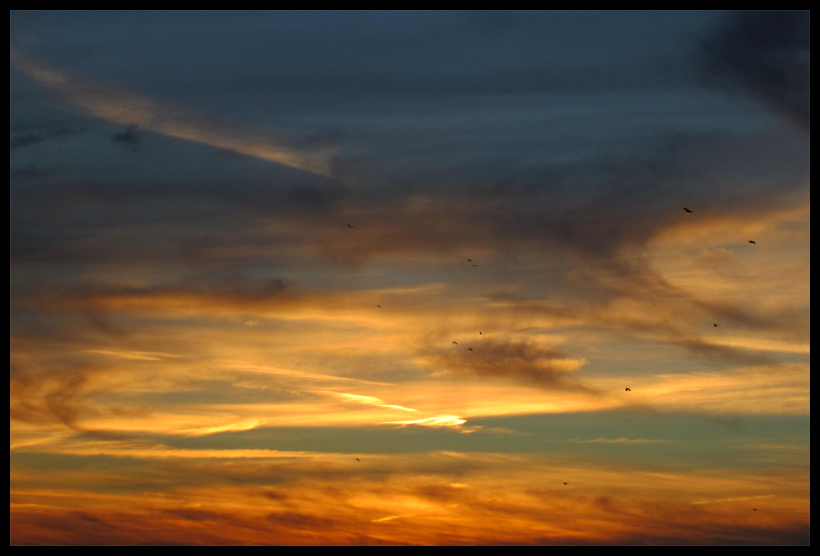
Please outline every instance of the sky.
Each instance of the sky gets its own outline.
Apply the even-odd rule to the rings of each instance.
[[[101,544],[798,545],[810,543],[810,14],[772,12],[10,12],[10,544]]]

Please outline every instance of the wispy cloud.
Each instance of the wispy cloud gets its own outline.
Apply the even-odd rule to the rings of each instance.
[[[127,126],[228,150],[244,155],[256,157],[321,175],[330,175],[328,153],[301,151],[288,146],[287,133],[278,134],[251,126],[225,122],[214,116],[195,112],[183,106],[156,100],[132,91],[70,76],[66,73],[37,61],[20,51],[10,47],[10,61],[14,67],[52,89],[64,100],[71,103],[92,117]],[[126,132],[121,141],[127,140],[133,146],[135,134]]]
[[[761,500],[770,499],[777,496],[774,494],[769,494],[767,495],[748,496],[742,497],[738,497],[726,498],[710,500],[697,500],[692,502],[692,504],[700,505],[707,504],[719,503],[732,502],[741,502],[757,500]]]
[[[47,141],[55,139],[60,139],[77,134],[80,131],[70,128],[57,128],[57,129],[34,132],[23,133],[17,134],[10,138],[10,152],[15,150],[31,146]]]
[[[631,439],[624,437],[620,437],[615,439],[599,438],[592,440],[582,440],[576,439],[567,441],[574,443],[592,443],[615,444],[635,444],[658,443],[664,443],[673,442],[672,440],[654,439]]]
[[[175,359],[186,356],[165,353],[117,350],[89,349],[91,350],[84,350],[83,353],[88,353],[104,355],[127,359],[151,361],[161,361],[170,358]]]
[[[452,428],[459,428],[467,421],[456,416],[450,415],[442,415],[423,419],[403,421],[391,421],[383,423],[384,424],[408,426],[409,425],[415,425],[424,427],[443,428],[441,427]]]
[[[338,398],[348,403],[368,405],[393,409],[397,409],[403,411],[414,412],[418,412],[418,410],[396,405],[387,404],[382,400],[375,397],[336,392],[328,391],[314,391],[317,393]]]

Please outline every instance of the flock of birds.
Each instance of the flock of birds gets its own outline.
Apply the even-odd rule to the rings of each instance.
[[[686,213],[694,213],[694,211],[684,206],[683,209]],[[473,264],[472,259],[468,258],[467,262],[471,263],[471,267],[478,267],[478,264]],[[757,243],[753,240],[748,240],[748,243],[757,245],[755,244]],[[624,392],[631,392],[631,388],[626,387]],[[473,352],[472,348],[468,346],[467,351]],[[453,341],[451,345],[458,345],[457,341]],[[718,323],[713,323],[713,327],[718,327]],[[347,226],[349,228],[355,228],[348,223]],[[568,485],[567,481],[562,483],[566,486]],[[360,461],[359,458],[355,458],[357,462]],[[381,305],[376,305],[376,307],[381,308]],[[479,331],[479,334],[482,335],[482,331]],[[758,511],[755,507],[753,511]]]

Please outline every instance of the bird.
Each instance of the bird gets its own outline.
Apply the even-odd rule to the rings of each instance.
[[[717,327],[719,325],[716,323],[714,323],[714,327]]]
[[[347,224],[348,228],[354,228],[354,226],[353,226],[348,223]]]
[[[751,240],[749,240],[749,243],[752,244],[756,244],[756,242]]]
[[[357,460],[355,461],[360,461],[359,458],[354,458]]]
[[[480,330],[480,333],[479,331],[480,335],[484,335],[483,334]]]
[[[753,508],[753,511],[759,511],[755,508]]]
[[[471,261],[473,260],[468,258],[467,261],[469,262],[473,262]]]
[[[627,387],[626,389],[625,387],[625,391],[630,392],[631,390],[631,389]]]
[[[480,265],[474,264],[470,265],[473,267],[477,267]]]
[[[379,304],[375,305],[379,308],[381,308],[381,305],[377,305]]]
[[[683,210],[688,213],[692,213],[694,212],[686,207],[683,207]]]
[[[467,350],[472,352],[473,351],[472,348],[467,348],[469,349]]]
[[[563,483],[565,486],[569,484],[567,482],[563,482]]]
[[[453,341],[452,344],[454,345],[458,345],[456,341]]]

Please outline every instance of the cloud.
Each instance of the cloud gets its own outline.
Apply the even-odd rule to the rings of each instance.
[[[90,289],[71,292],[59,297],[61,301],[42,299],[43,303],[56,310],[100,312],[110,311],[119,312],[199,313],[206,312],[232,312],[246,310],[256,313],[275,308],[279,304],[292,305],[291,297],[287,296],[288,287],[283,280],[277,278],[243,288],[235,286],[230,289],[175,287],[103,289]]]
[[[635,444],[658,443],[663,443],[674,442],[670,440],[652,439],[631,439],[624,437],[618,437],[620,438],[612,439],[600,438],[592,440],[572,440],[567,442],[582,443],[592,443],[615,444]]]
[[[383,400],[375,397],[327,391],[314,391],[317,393],[338,398],[348,403],[367,405],[372,405],[374,406],[400,410],[410,412],[417,412],[417,410],[397,405],[386,404]]]
[[[192,461],[138,462],[139,478],[109,468],[102,472],[99,466],[49,470],[47,480],[63,488],[17,487],[31,470],[11,460],[10,515],[11,544],[46,542],[68,544],[126,544],[175,542],[221,544],[268,544],[283,543],[361,544],[371,538],[384,543],[447,544],[679,544],[753,544],[806,543],[809,538],[809,496],[795,481],[807,480],[808,470],[721,469],[653,472],[631,466],[601,468],[587,462],[556,462],[554,457],[473,453],[468,455],[433,453],[410,458],[405,454],[370,461],[371,473],[351,459],[314,458],[204,462]]]
[[[80,133],[79,130],[68,128],[58,128],[56,129],[39,132],[31,132],[18,134],[10,138],[10,151],[13,151],[38,144],[46,141],[68,137]]]
[[[323,518],[308,514],[302,514],[294,512],[269,513],[265,518],[279,525],[283,525],[291,529],[312,531],[317,529],[324,530],[332,529],[337,525],[337,521],[330,519]]]
[[[30,423],[61,423],[70,428],[79,430],[78,419],[90,409],[85,400],[96,390],[92,379],[93,371],[85,367],[63,368],[59,372],[47,373],[37,373],[26,370],[14,372],[10,378],[10,419]]]
[[[546,389],[573,390],[595,393],[594,389],[584,385],[569,375],[585,364],[584,359],[576,359],[547,347],[522,341],[514,341],[503,343],[492,341],[482,341],[463,347],[459,345],[452,348],[426,354],[423,358],[423,363],[437,372],[443,372],[456,376],[469,376],[487,379],[499,379],[531,385]],[[473,351],[466,350],[471,345]]]
[[[707,418],[716,418],[720,415],[758,414],[771,415],[808,415],[810,411],[809,385],[810,381],[810,363],[784,363],[714,371],[655,375],[651,379],[645,377],[638,388],[631,380],[632,388],[629,397],[639,404],[650,402],[654,408],[703,414]],[[618,381],[608,379],[601,383],[602,388],[608,385],[614,390]],[[722,421],[735,428],[731,421]],[[648,409],[638,405],[635,409]]]
[[[116,134],[112,137],[112,142],[120,144],[127,150],[135,151],[139,150],[143,143],[143,137],[139,133],[136,125],[130,125],[125,129],[126,130]]]
[[[704,40],[701,46],[702,61],[709,78],[747,90],[762,100],[771,108],[787,116],[794,124],[808,133],[810,129],[810,11],[747,11],[727,13],[714,35]]]
[[[331,175],[327,150],[312,151],[303,149],[312,143],[293,134],[297,141],[290,140],[285,133],[276,134],[267,130],[227,123],[213,116],[197,113],[185,107],[151,99],[138,93],[73,77],[63,72],[37,61],[18,50],[10,47],[10,62],[19,70],[55,91],[64,99],[93,117],[122,125],[138,127],[147,131],[204,144],[325,176]]]
[[[400,425],[404,426],[413,425],[424,427],[441,428],[460,428],[467,421],[456,416],[450,415],[442,415],[423,419],[403,421],[389,421],[382,424]]]

